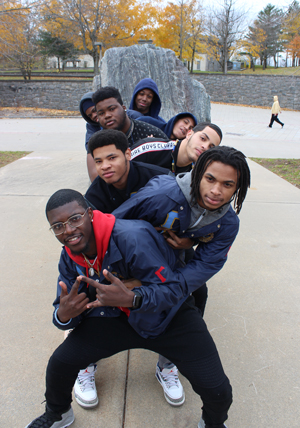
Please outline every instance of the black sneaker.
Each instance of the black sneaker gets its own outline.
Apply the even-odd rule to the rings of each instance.
[[[68,411],[60,415],[51,411],[51,410],[46,408],[46,412],[42,415],[34,420],[24,428],[63,428],[67,427],[73,423],[75,418],[71,406]]]

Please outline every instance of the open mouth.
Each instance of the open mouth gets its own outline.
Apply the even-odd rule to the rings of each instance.
[[[75,235],[74,235],[65,239],[65,243],[69,246],[74,246],[78,244],[81,240],[82,239],[82,235],[81,234],[77,234]]]

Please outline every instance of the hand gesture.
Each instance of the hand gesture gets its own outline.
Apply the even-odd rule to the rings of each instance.
[[[130,290],[131,290],[136,287],[140,287],[142,285],[141,281],[138,280],[134,278],[129,278],[131,279],[123,280],[122,279],[123,284]]]
[[[62,281],[58,282],[61,288],[60,302],[57,314],[58,319],[63,323],[67,323],[70,319],[79,315],[87,309],[87,305],[89,301],[85,293],[78,294],[78,290],[80,282],[81,282],[80,277],[77,277],[75,282],[72,287],[70,293],[68,293],[66,284]]]
[[[117,278],[104,268],[103,273],[104,277],[111,283],[110,285],[102,284],[84,276],[79,276],[80,280],[85,282],[91,285],[96,288],[97,300],[88,304],[87,307],[92,308],[102,306],[111,306],[132,307],[134,293],[125,286],[122,281]]]
[[[170,247],[177,250],[180,249],[187,249],[191,248],[194,244],[193,240],[187,237],[185,237],[179,238],[175,233],[170,230],[169,229],[167,233],[163,235],[166,241]]]

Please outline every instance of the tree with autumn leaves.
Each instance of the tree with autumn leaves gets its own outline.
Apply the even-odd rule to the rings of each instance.
[[[36,37],[39,24],[36,18],[36,3],[27,3],[17,0],[10,1],[3,1],[0,5],[0,37],[1,51],[0,55],[3,60],[15,67],[19,68],[25,80],[30,79],[32,70],[37,60],[39,53]]]
[[[213,10],[204,10],[200,0],[173,0],[166,3],[144,0],[2,0],[0,4],[0,56],[13,65],[21,70],[25,78],[30,78],[31,70],[38,60],[52,54],[66,59],[74,52],[88,53],[93,57],[95,74],[98,70],[99,44],[103,53],[107,48],[137,44],[139,39],[151,39],[156,46],[172,49],[177,55],[179,59],[188,63],[192,70],[195,59],[206,53],[221,64],[223,72],[227,72],[227,62],[233,53],[241,50],[248,54],[252,60],[259,57],[266,67],[268,57],[273,56],[275,62],[278,51],[284,47],[292,57],[295,64],[299,58],[300,18],[300,9],[298,1],[294,0],[285,13],[270,4],[260,12],[245,37],[245,19],[246,13],[236,8],[235,0],[220,0],[219,7]]]
[[[200,53],[206,53],[206,46],[204,38],[204,24],[205,26],[204,12],[200,2],[197,0],[178,0],[174,2],[170,2],[164,7],[157,7],[157,25],[153,28],[151,37],[156,45],[164,48],[168,48],[173,50],[181,61],[186,61],[191,63],[191,70],[195,59]]]
[[[298,1],[294,0],[290,5],[285,15],[283,20],[282,37],[281,36],[282,42],[286,49],[288,54],[292,57],[292,66],[300,65],[300,5]]]
[[[136,0],[48,0],[41,6],[41,14],[43,18],[42,24],[46,31],[70,42],[77,48],[85,53],[90,54],[94,60],[94,71],[97,72],[98,54],[98,47],[100,42],[103,50],[113,47],[124,46],[135,44],[140,37],[148,36],[150,26],[148,17],[157,15],[154,9],[149,2],[142,5]]]

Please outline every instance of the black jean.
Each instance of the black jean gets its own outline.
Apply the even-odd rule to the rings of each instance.
[[[145,339],[135,332],[128,322],[127,316],[122,313],[120,317],[112,318],[91,317],[83,320],[70,334],[67,338],[55,351],[49,361],[46,376],[46,391],[45,395],[48,408],[61,414],[68,408],[72,400],[71,392],[79,370],[85,368],[91,363],[108,357],[124,350],[139,348],[151,350],[164,356],[172,361],[183,375],[189,380],[195,392],[200,395],[203,403],[203,418],[206,423],[217,427],[223,427],[223,423],[227,418],[227,413],[232,401],[232,390],[228,379],[225,374],[214,342],[198,309],[186,301],[182,306],[169,325],[166,331],[154,339]]]
[[[272,114],[270,122],[269,127],[273,127],[272,126],[274,122],[275,121],[281,125],[281,126],[285,125],[278,119],[278,115]]]

